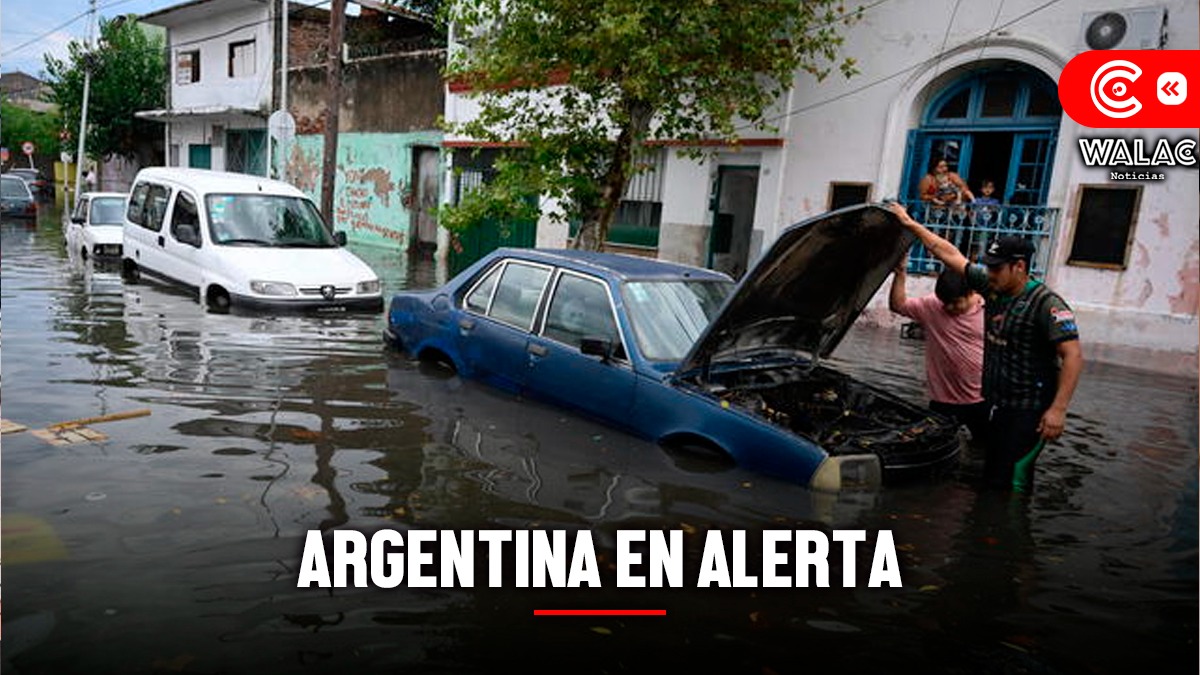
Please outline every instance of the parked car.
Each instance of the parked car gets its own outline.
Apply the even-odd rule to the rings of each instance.
[[[120,260],[121,256],[123,236],[123,226],[127,195],[122,193],[103,192],[82,194],[66,226],[64,233],[70,253],[79,253],[82,259],[94,258],[98,260]]]
[[[252,175],[193,169],[151,168],[140,170],[131,190],[124,220],[122,274],[130,282],[146,275],[193,290],[201,302],[216,312],[235,307],[254,309],[338,311],[381,311],[383,303],[378,276],[367,264],[342,247],[346,240],[344,232],[332,233],[310,199],[293,185]]]
[[[12,218],[35,219],[37,215],[37,204],[33,194],[25,181],[15,175],[3,174],[0,178],[0,216]]]
[[[397,293],[389,304],[384,340],[416,357],[444,362],[463,375],[570,408],[670,447],[718,453],[748,467],[826,490],[878,482],[953,462],[961,447],[955,422],[822,364],[912,242],[890,211],[864,204],[833,212],[787,229],[736,287],[729,277],[707,270],[631,256],[578,251],[503,249],[493,252],[436,291]]]
[[[34,168],[28,168],[17,167],[9,169],[8,173],[17,176],[26,182],[36,200],[47,200],[53,197],[53,187],[52,183],[44,178],[40,171]]]

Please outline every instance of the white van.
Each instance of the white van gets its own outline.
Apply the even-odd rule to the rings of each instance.
[[[348,310],[381,311],[383,306],[379,278],[368,265],[344,248],[345,233],[330,233],[312,200],[290,184],[250,175],[194,169],[150,168],[140,170],[131,189],[123,225],[122,272],[127,281],[136,281],[142,274],[190,288],[210,310],[225,311],[228,307],[344,311]]]

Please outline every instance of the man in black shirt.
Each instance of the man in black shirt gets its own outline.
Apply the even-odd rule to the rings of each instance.
[[[1044,284],[1028,276],[1034,249],[1032,242],[1017,236],[1003,236],[992,242],[982,257],[982,265],[972,264],[954,245],[913,220],[899,203],[889,206],[905,227],[914,233],[927,250],[950,269],[962,271],[969,286],[985,295],[985,323],[983,397],[993,407],[988,432],[984,477],[988,485],[1024,492],[1032,488],[1034,462],[1046,442],[1057,439],[1063,431],[1067,409],[1084,363],[1075,318],[1069,306]]]

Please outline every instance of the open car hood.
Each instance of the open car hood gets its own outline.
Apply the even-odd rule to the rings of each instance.
[[[827,213],[787,228],[735,288],[731,296],[694,345],[677,371],[681,376],[706,371],[711,364],[736,361],[760,355],[801,352],[812,360],[830,355],[876,291],[906,253],[914,238],[900,223],[895,215],[880,206],[863,204]]]

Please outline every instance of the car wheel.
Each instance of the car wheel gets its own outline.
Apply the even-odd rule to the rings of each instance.
[[[452,359],[442,352],[436,349],[427,349],[418,354],[418,360],[423,364],[427,364],[444,372],[453,375],[457,374],[457,369]]]
[[[137,265],[133,260],[127,258],[122,261],[122,277],[125,282],[132,284],[137,283],[140,279],[140,271]]]
[[[210,312],[217,313],[228,313],[231,303],[229,294],[224,289],[217,287],[212,287],[207,291],[206,304]]]
[[[716,473],[728,470],[736,466],[736,462],[728,452],[712,443],[698,439],[674,439],[660,443],[664,450],[678,468],[691,473]]]

